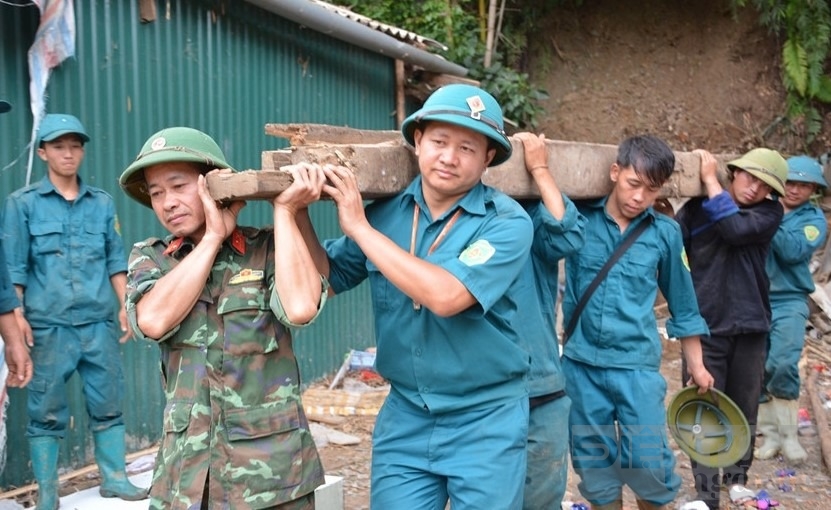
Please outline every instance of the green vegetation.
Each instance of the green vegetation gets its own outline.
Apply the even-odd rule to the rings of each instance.
[[[760,14],[760,23],[769,29],[774,36],[784,36],[782,47],[782,80],[787,92],[786,119],[791,129],[807,143],[811,143],[822,127],[822,116],[819,108],[821,104],[831,103],[831,79],[825,71],[825,65],[831,44],[831,13],[828,0],[730,0],[734,9],[744,7],[751,2]]]
[[[528,49],[525,34],[532,30],[543,11],[560,4],[564,0],[514,0],[500,3],[509,7],[499,11],[493,38],[504,51],[493,51],[489,67],[484,64],[487,50],[488,12],[488,2],[484,0],[427,0],[416,2],[403,2],[395,0],[342,0],[336,2],[358,13],[394,26],[400,27],[440,42],[450,47],[447,52],[441,53],[444,57],[469,69],[469,78],[480,81],[483,87],[493,94],[503,107],[505,117],[510,122],[524,129],[534,129],[539,117],[543,112],[538,101],[547,97],[546,91],[533,87],[527,73],[518,71],[518,63]]]

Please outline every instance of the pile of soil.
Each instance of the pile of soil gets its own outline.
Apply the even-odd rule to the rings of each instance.
[[[781,82],[780,55],[782,42],[758,25],[758,14],[751,6],[732,13],[726,0],[702,0],[694,2],[669,2],[662,0],[584,0],[578,6],[562,7],[543,23],[545,28],[532,35],[528,70],[533,82],[551,96],[543,104],[546,113],[539,126],[549,139],[615,144],[633,134],[648,133],[664,138],[676,150],[706,149],[714,153],[734,153],[764,145],[792,155],[803,151],[802,139],[783,122],[785,93]],[[827,125],[808,150],[815,156],[827,151],[830,130]]]

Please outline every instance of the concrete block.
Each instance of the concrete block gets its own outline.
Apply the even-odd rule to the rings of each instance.
[[[343,481],[343,477],[325,475],[325,484],[318,487],[315,491],[315,510],[344,510]]]

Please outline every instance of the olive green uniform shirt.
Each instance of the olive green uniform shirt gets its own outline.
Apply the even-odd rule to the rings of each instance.
[[[150,509],[178,509],[198,508],[207,488],[209,509],[263,509],[307,495],[324,482],[322,466],[300,400],[300,378],[289,329],[277,319],[283,311],[274,293],[274,231],[243,227],[236,230],[222,246],[197,304],[179,325],[157,340],[161,350],[161,365],[167,401],[163,418],[163,435],[153,479]],[[132,329],[137,338],[145,338],[136,322],[136,303],[154,286],[155,282],[173,269],[194,247],[190,241],[170,237],[163,239],[152,238],[134,245],[129,261],[127,308]]]

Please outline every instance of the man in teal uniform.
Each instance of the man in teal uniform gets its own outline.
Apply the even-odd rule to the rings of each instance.
[[[3,237],[0,233],[0,337],[5,348],[0,354],[0,371],[4,370],[3,363],[7,365],[8,374],[5,381],[0,383],[0,398],[6,398],[4,384],[9,387],[25,387],[32,378],[32,362],[14,311],[21,306],[8,273],[3,245]],[[0,113],[5,113],[11,110],[11,106],[8,102],[0,100]],[[5,419],[5,413],[0,409],[0,418]]]
[[[668,335],[680,338],[692,378],[702,394],[712,386],[714,380],[703,365],[699,336],[709,331],[699,312],[678,226],[673,220],[652,210],[652,205],[674,169],[674,155],[664,141],[649,135],[632,137],[622,142],[610,173],[614,189],[602,200],[577,205],[586,220],[584,249],[566,259],[566,289],[563,301],[563,321],[568,324],[582,295],[619,243],[644,221],[650,222],[635,243],[623,254],[591,296],[565,346],[563,368],[571,401],[570,426],[572,464],[581,479],[578,488],[594,509],[622,509],[621,492],[624,484],[635,492],[640,509],[660,508],[674,500],[682,480],[674,471],[675,457],[667,439],[665,407],[666,382],[659,372],[662,348],[653,309],[658,289],[665,295],[671,317],[666,324]]]
[[[798,363],[802,353],[808,310],[807,296],[816,288],[808,265],[814,251],[824,245],[827,229],[826,221],[822,210],[810,202],[811,196],[827,187],[822,167],[816,159],[804,155],[788,158],[788,175],[781,201],[784,209],[784,217],[772,241],[765,269],[770,279],[770,303],[772,315],[763,391],[756,424],[764,436],[764,444],[756,449],[755,457],[768,460],[781,452],[790,462],[797,463],[804,461],[807,455],[797,439],[800,381]]]
[[[376,370],[391,383],[391,391],[376,421],[373,440],[371,507],[380,509],[407,508],[444,508],[448,498],[453,510],[521,509],[525,478],[528,413],[528,354],[521,348],[514,324],[522,295],[519,277],[528,260],[533,234],[530,218],[514,200],[480,182],[487,167],[507,161],[513,148],[503,130],[502,109],[491,95],[476,87],[455,84],[439,88],[402,126],[403,137],[414,147],[421,173],[404,191],[391,198],[379,200],[364,208],[354,172],[342,167],[326,166],[318,177],[324,191],[335,200],[344,237],[326,244],[325,252],[315,238],[307,215],[298,216],[320,272],[329,277],[333,292],[345,292],[368,278],[371,287],[377,339]]]
[[[47,165],[47,175],[38,182],[15,191],[5,201],[3,231],[8,240],[4,245],[11,278],[23,303],[18,320],[25,338],[30,343],[34,374],[28,390],[29,424],[27,428],[33,471],[38,484],[38,509],[52,509],[58,507],[58,452],[70,420],[66,383],[76,370],[81,377],[95,446],[94,454],[102,476],[101,496],[141,501],[147,497],[147,491],[130,484],[125,471],[125,431],[122,413],[123,376],[114,315],[115,304],[120,303],[118,315],[123,342],[129,338],[124,303],[127,264],[114,203],[109,194],[82,181],[78,174],[89,138],[84,127],[75,116],[64,114],[48,114],[41,122],[37,136],[38,155]]]
[[[310,324],[325,302],[326,285],[316,270],[295,221],[295,211],[283,201],[311,202],[319,197],[319,190],[310,191],[299,171],[294,174],[294,184],[273,200],[275,228],[259,229],[237,226],[237,215],[245,204],[239,200],[220,208],[208,194],[204,174],[214,168],[231,169],[219,147],[210,136],[191,128],[173,126],[149,137],[135,161],[121,174],[120,185],[130,197],[151,208],[170,235],[137,243],[131,252],[127,302],[128,316],[135,336],[159,343],[167,403],[163,417],[164,432],[153,479],[150,508],[160,510],[225,509],[314,510],[314,489],[323,483],[323,471],[300,399],[300,379],[289,328]],[[275,258],[275,245],[286,250]]]
[[[561,193],[549,169],[544,135],[537,136],[531,133],[517,133],[514,137],[522,142],[526,169],[532,177],[540,192],[540,200],[519,200],[534,223],[534,239],[530,259],[522,275],[533,283],[526,286],[526,298],[521,300],[515,325],[520,331],[521,345],[531,354],[531,365],[529,373],[530,411],[528,441],[528,458],[523,508],[527,510],[559,510],[566,490],[568,469],[568,419],[571,401],[565,393],[565,380],[561,370],[559,346],[556,331],[559,262],[565,257],[576,253],[584,244],[583,232],[585,220],[571,200]]]

